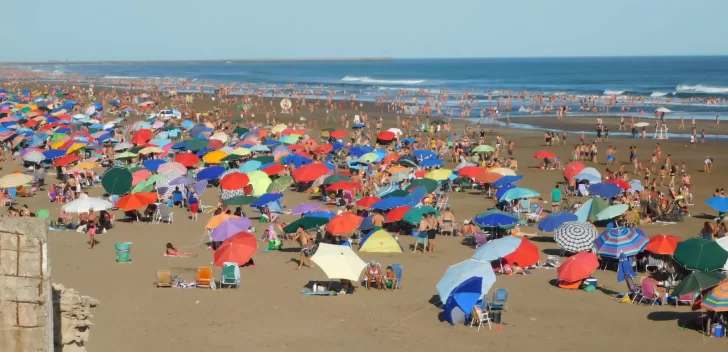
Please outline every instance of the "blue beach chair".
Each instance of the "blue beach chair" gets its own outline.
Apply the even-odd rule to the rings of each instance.
[[[499,288],[493,293],[493,298],[490,304],[491,310],[502,310],[507,311],[507,307],[508,293],[507,289],[503,288]]]

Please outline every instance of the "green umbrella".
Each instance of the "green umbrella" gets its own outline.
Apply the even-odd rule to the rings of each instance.
[[[328,223],[329,219],[321,217],[304,217],[298,219],[290,224],[284,227],[283,230],[286,233],[295,233],[301,225],[305,230],[309,230],[323,225]]]
[[[243,156],[235,154],[230,154],[223,158],[222,161],[230,161],[239,160],[243,158]]]
[[[208,146],[209,142],[209,141],[205,139],[196,138],[192,139],[188,139],[183,142],[187,145],[186,149],[192,151],[198,151],[204,149]]]
[[[22,114],[23,113],[27,113],[33,110],[28,106],[26,106],[21,109]]]
[[[493,152],[494,150],[494,148],[492,146],[488,145],[480,145],[478,146],[471,151],[474,153]]]
[[[407,167],[416,167],[418,166],[416,162],[408,158],[403,158],[398,161],[397,164]]]
[[[678,243],[677,247],[673,255],[674,259],[685,268],[690,270],[707,271],[717,270],[723,268],[728,258],[728,253],[717,242],[700,238],[692,238]]]
[[[384,198],[395,197],[405,197],[410,195],[410,192],[406,190],[395,190],[381,197],[384,199]]]
[[[344,175],[339,174],[336,174],[329,176],[324,179],[323,184],[328,185],[341,181],[351,181],[353,180],[349,177]]]
[[[300,137],[297,135],[289,135],[282,137],[279,141],[283,144],[296,144],[298,141]]]
[[[241,196],[236,196],[222,201],[226,205],[247,205],[257,200],[259,198],[258,197],[243,195],[239,195]]]
[[[588,217],[588,220],[593,223],[599,221],[598,217],[599,213],[600,213],[609,207],[609,205],[607,201],[601,198],[591,198],[591,206]]]
[[[421,220],[424,215],[434,213],[436,217],[440,215],[439,211],[434,208],[430,206],[422,206],[416,207],[411,209],[406,212],[402,219],[402,220],[411,224],[418,224]]]
[[[148,180],[143,180],[136,185],[131,189],[131,193],[147,192],[151,192],[154,191],[154,187],[153,183],[148,182]]]
[[[410,184],[405,190],[409,191],[417,187],[424,187],[426,191],[426,192],[430,193],[436,190],[438,185],[436,181],[431,179],[425,178],[421,179],[417,179],[413,180]]]
[[[101,182],[106,192],[112,195],[122,195],[130,191],[132,184],[132,173],[126,168],[115,167],[110,169],[104,173]]]
[[[150,176],[145,180],[150,184],[153,184],[166,179],[167,177],[160,174],[154,174]]]
[[[234,134],[238,134],[236,135],[241,136],[249,132],[249,129],[247,128],[241,127],[237,127],[231,132]]]
[[[130,149],[130,152],[133,153],[140,153],[138,152],[145,148],[146,147],[140,146],[136,146],[138,147],[134,147]]]
[[[615,218],[621,215],[629,209],[629,206],[625,204],[615,204],[617,205],[612,205],[598,213],[596,217],[598,221],[609,220]]]
[[[322,131],[332,132],[336,130],[333,128],[324,128],[326,129],[322,129]]]
[[[65,137],[68,137],[68,134],[63,133],[59,133],[54,135],[51,137],[51,142],[55,142]]]
[[[135,167],[133,167],[128,170],[132,173],[133,173],[137,171],[143,170],[146,168],[139,166]]]
[[[118,159],[128,159],[137,157],[137,154],[130,152],[125,152],[115,155],[115,158]]]
[[[717,285],[721,282],[726,279],[725,274],[718,272],[707,272],[695,271],[681,280],[679,284],[672,290],[671,295],[678,297],[682,295],[701,291]]]
[[[243,119],[238,117],[238,118],[233,119],[232,122],[235,123],[240,123],[245,121]]]
[[[379,158],[379,155],[378,154],[374,152],[370,152],[365,154],[358,158],[359,162],[368,164],[372,163]]]
[[[263,164],[270,163],[274,162],[274,157],[270,155],[264,155],[262,156],[258,156],[252,159],[260,162]]]
[[[291,176],[287,175],[286,175],[273,180],[272,182],[269,186],[267,190],[267,193],[276,192],[282,192],[288,189],[288,186],[289,188],[292,183],[293,185],[294,180]]]

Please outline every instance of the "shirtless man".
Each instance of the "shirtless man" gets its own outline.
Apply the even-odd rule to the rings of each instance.
[[[377,231],[383,228],[383,223],[384,225],[385,220],[384,216],[379,211],[375,211],[374,215],[372,217],[372,223],[374,226],[374,231]]]
[[[439,222],[441,226],[443,235],[452,235],[453,233],[456,220],[454,215],[450,208],[449,204],[442,213],[440,217]]]
[[[427,232],[428,228],[428,222],[426,216],[423,216],[419,223],[418,230],[419,234],[413,247],[413,253],[417,253],[416,252],[421,243],[423,247],[423,253],[428,251],[428,236]]]
[[[428,231],[427,231],[429,251],[434,253],[435,249],[435,240],[437,233],[437,228],[438,224],[434,214],[435,213],[427,214]]]
[[[312,255],[313,239],[309,237],[309,234],[304,230],[303,226],[299,226],[299,227],[294,238],[294,240],[298,241],[301,246],[299,265],[295,270],[299,270],[303,267],[304,261],[307,262],[308,267],[313,268],[315,267],[311,261],[310,258]]]

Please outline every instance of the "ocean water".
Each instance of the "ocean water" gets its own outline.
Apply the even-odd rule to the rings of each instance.
[[[182,79],[203,82],[245,84],[238,94],[262,89],[269,95],[288,95],[292,90],[305,91],[309,97],[323,97],[333,90],[342,95],[356,94],[358,99],[370,101],[386,95],[391,99],[399,92],[406,90],[403,100],[411,102],[421,88],[437,95],[446,91],[449,97],[448,108],[459,110],[458,100],[467,91],[479,101],[477,107],[472,109],[471,117],[480,117],[482,107],[492,106],[510,92],[528,92],[546,95],[568,95],[570,113],[584,115],[579,110],[580,100],[587,96],[619,96],[619,103],[608,111],[601,111],[597,114],[651,116],[655,108],[664,106],[673,111],[666,118],[693,117],[700,119],[714,119],[716,115],[728,116],[728,57],[635,57],[567,58],[459,59],[430,59],[377,61],[309,62],[190,62],[126,63],[24,65],[24,68],[52,73],[70,73],[93,77],[120,80],[125,78]],[[512,101],[511,117],[539,113],[532,110],[534,103],[528,100]],[[645,97],[645,102],[630,104],[632,111],[622,113],[621,108],[627,104],[626,97]],[[709,103],[704,100],[709,97],[718,99]]]

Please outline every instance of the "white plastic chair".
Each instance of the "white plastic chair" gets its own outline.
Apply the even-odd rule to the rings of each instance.
[[[171,212],[169,207],[165,204],[160,204],[158,207],[156,212],[154,216],[154,222],[156,223],[167,222],[168,224],[172,224],[173,220],[173,216],[174,212]]]
[[[484,311],[481,307],[475,306],[473,309],[470,327],[477,325],[478,330],[487,323],[489,330],[493,330],[490,323],[490,319],[487,311]]]

